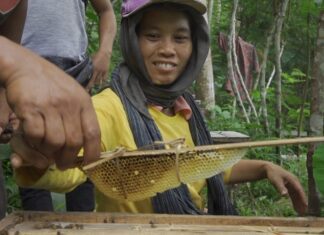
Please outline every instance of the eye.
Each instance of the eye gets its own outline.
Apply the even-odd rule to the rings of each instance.
[[[177,43],[183,43],[187,42],[191,40],[191,37],[189,35],[185,34],[178,34],[180,35],[175,35],[174,38]]]
[[[151,41],[155,41],[159,40],[160,36],[158,33],[152,32],[147,32],[149,33],[145,33],[144,35],[147,39],[147,40]]]

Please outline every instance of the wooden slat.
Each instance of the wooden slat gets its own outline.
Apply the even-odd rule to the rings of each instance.
[[[100,232],[106,232],[106,234],[118,234],[122,233],[135,235],[136,234],[189,234],[261,234],[323,234],[323,228],[311,228],[313,227],[305,228],[296,227],[252,226],[245,226],[205,225],[166,225],[168,224],[150,226],[152,225],[130,224],[79,224],[73,227],[66,223],[46,224],[42,225],[38,223],[26,223],[9,230],[9,234],[16,235],[19,231],[19,235],[26,234],[69,234],[67,235],[76,234],[82,235],[85,234],[92,234]]]
[[[179,215],[138,214],[106,213],[88,213],[84,212],[66,213],[30,212],[18,212],[9,216],[0,222],[0,234],[25,235],[33,234],[56,235],[60,234],[69,235],[81,235],[122,234],[129,234],[133,235],[142,234],[210,234],[239,235],[246,234],[252,235],[257,234],[324,234],[324,218],[292,218],[270,217],[251,217],[229,216],[201,216]]]
[[[0,221],[0,235],[7,234],[3,232],[8,229],[8,228],[16,226],[16,224],[19,224],[24,222],[25,221],[23,217],[19,214],[13,213]]]
[[[16,216],[21,216],[23,221],[29,222],[36,221],[40,222],[57,221],[63,222],[98,223],[125,223],[154,224],[182,224],[205,225],[245,225],[268,226],[280,226],[311,227],[324,227],[324,218],[302,217],[293,218],[275,217],[252,217],[230,216],[199,216],[183,215],[137,214],[115,213],[85,213],[81,212],[59,213],[35,212],[25,212],[21,213],[15,213]]]

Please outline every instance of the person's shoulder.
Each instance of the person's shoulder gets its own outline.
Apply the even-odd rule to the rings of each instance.
[[[108,88],[104,90],[97,94],[92,97],[93,104],[96,111],[103,111],[108,113],[109,112],[115,112],[123,110],[123,106],[121,101],[120,99],[112,89]]]

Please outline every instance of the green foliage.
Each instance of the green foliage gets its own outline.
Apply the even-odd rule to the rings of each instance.
[[[322,144],[317,147],[315,152],[313,156],[313,171],[316,182],[317,187],[320,193],[324,196],[324,144]]]
[[[208,125],[211,130],[220,130],[224,131],[228,130],[241,132],[245,132],[246,130],[246,124],[237,119],[233,119],[232,116],[232,111],[230,106],[222,108],[217,105],[211,110],[212,114],[211,116],[215,117],[214,119],[209,121]]]
[[[5,184],[7,195],[7,202],[8,200],[7,207],[7,212],[10,213],[14,211],[22,209],[21,208],[21,203],[18,191],[18,188],[13,177],[13,174],[12,169],[10,164],[10,160],[4,160],[2,163],[3,168],[5,177]],[[8,157],[6,158],[9,158],[9,154]]]
[[[7,144],[0,144],[0,161],[4,160],[9,158],[11,151],[10,146]]]
[[[247,216],[297,216],[297,215],[292,206],[291,202],[289,198],[281,197],[279,193],[276,190],[268,181],[264,180],[264,181],[255,182],[238,185],[232,188],[232,193],[234,202],[239,211],[240,215]],[[305,162],[305,157],[302,157],[299,159],[284,160],[283,167],[295,174],[298,175],[302,185],[306,188],[307,179],[306,175]],[[269,156],[267,152],[261,151],[260,150],[259,154],[263,154]],[[259,155],[260,159],[265,158]]]

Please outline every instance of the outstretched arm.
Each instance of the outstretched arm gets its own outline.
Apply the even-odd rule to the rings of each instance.
[[[0,36],[0,43],[2,50],[0,50],[0,86],[6,88],[6,97],[9,105],[19,120],[21,129],[13,138],[11,142],[13,149],[16,153],[13,164],[16,168],[24,161],[41,168],[47,167],[51,163],[55,162],[59,168],[63,169],[75,166],[75,159],[81,147],[84,147],[84,156],[86,162],[90,162],[96,159],[100,154],[100,132],[98,123],[90,97],[79,84],[53,65],[26,49]]]
[[[97,52],[93,56],[93,69],[94,67],[93,75],[87,87],[88,90],[95,84],[99,84],[107,78],[108,70],[110,64],[110,60],[112,52],[113,44],[116,33],[116,21],[114,12],[113,7],[110,0],[91,0],[91,3],[95,10],[99,18],[99,48]]]
[[[290,197],[292,201],[294,208],[300,215],[305,215],[307,208],[307,199],[304,191],[297,177],[281,167],[272,163],[267,161],[257,160],[241,160],[233,166],[231,175],[230,175],[228,184],[232,184],[241,183],[260,180],[263,179],[268,179],[274,186],[281,195]]]

